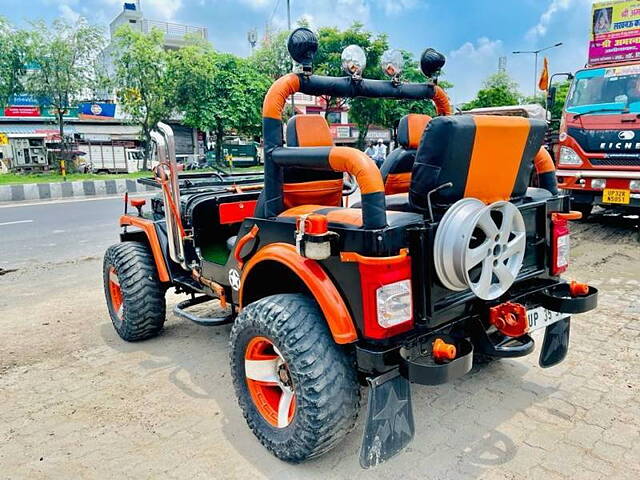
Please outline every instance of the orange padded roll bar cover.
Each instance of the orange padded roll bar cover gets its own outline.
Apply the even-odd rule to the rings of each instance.
[[[374,162],[365,153],[353,148],[347,147],[333,147],[329,154],[329,163],[331,168],[336,171],[346,172],[352,174],[356,179],[362,194],[384,192],[384,186],[380,172]]]
[[[300,80],[297,74],[291,73],[280,78],[273,83],[266,94],[263,104],[263,117],[281,120],[284,107],[288,98],[299,90],[300,86]]]
[[[446,93],[440,86],[436,85],[434,87],[434,96],[432,100],[436,108],[438,115],[452,115],[453,111]]]

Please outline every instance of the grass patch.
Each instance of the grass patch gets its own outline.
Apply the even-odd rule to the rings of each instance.
[[[23,174],[13,173],[0,174],[0,185],[47,183],[63,182],[63,176],[56,172],[41,173],[27,173]],[[69,174],[65,177],[67,182],[90,180],[134,179],[153,176],[152,171],[140,171],[138,172],[123,174],[105,174],[77,173]],[[223,169],[230,173],[261,173],[264,169],[263,165],[242,168],[236,167],[231,170],[227,168]],[[211,168],[207,168],[199,170],[190,170],[183,173],[211,172],[216,170]]]
[[[8,173],[6,174],[0,174],[0,185],[22,184],[45,183],[64,182],[62,175],[55,173],[34,173],[24,174]],[[89,180],[101,180],[124,179],[135,179],[152,175],[151,172],[142,171],[128,174],[92,174],[76,173],[66,175],[66,182]]]

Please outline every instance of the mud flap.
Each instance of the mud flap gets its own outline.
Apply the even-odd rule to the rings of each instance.
[[[360,456],[360,465],[364,468],[374,467],[397,454],[413,439],[415,430],[411,401],[410,383],[406,378],[402,377],[397,369],[375,378],[367,378],[370,387],[366,421]]]
[[[567,353],[569,344],[570,324],[570,316],[552,324],[546,327],[543,344],[539,359],[539,365],[544,368],[552,367],[563,361]]]

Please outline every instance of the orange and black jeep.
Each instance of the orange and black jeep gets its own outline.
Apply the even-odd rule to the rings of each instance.
[[[264,109],[265,177],[178,174],[171,130],[162,124],[154,136],[161,161],[154,174],[163,194],[152,200],[150,211],[143,211],[144,200],[130,200],[139,212],[121,216],[121,243],[108,248],[104,261],[104,284],[109,313],[119,335],[130,342],[158,335],[165,320],[165,292],[170,286],[191,296],[175,307],[175,314],[207,326],[233,322],[230,343],[230,368],[238,401],[249,427],[267,449],[284,461],[299,462],[331,450],[356,424],[362,386],[370,387],[360,462],[366,468],[399,452],[415,435],[409,383],[435,386],[466,374],[478,359],[526,356],[534,350],[533,330],[545,329],[539,364],[546,368],[563,361],[568,350],[570,315],[596,308],[596,288],[560,279],[569,262],[569,221],[580,216],[570,210],[569,198],[558,194],[549,155],[542,148],[546,125],[541,121],[512,117],[452,115],[446,95],[433,79],[423,84],[403,83],[399,77],[401,66],[391,54],[382,68],[393,77],[388,81],[362,79],[364,52],[351,45],[342,57],[347,76],[336,78],[312,75],[311,66],[318,41],[308,29],[297,29],[289,38],[289,51],[302,68],[277,80],[266,94]],[[399,147],[379,170],[369,157],[357,149],[334,146],[327,123],[322,116],[295,115],[288,122],[285,135],[281,116],[287,99],[296,92],[345,98],[363,97],[433,101],[439,116],[432,119],[410,114],[399,125]],[[445,58],[429,48],[420,59],[425,77],[434,79]],[[191,307],[217,298],[226,314],[209,319],[194,314]],[[359,185],[360,202],[343,208],[346,173]],[[534,165],[545,178],[545,188],[527,188]]]

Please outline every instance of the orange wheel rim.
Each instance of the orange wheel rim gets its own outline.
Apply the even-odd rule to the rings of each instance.
[[[110,267],[108,273],[108,282],[110,298],[111,303],[113,310],[120,321],[124,320],[123,319],[123,309],[124,305],[122,292],[120,284],[119,279],[116,272],[114,267]]]
[[[268,423],[277,428],[285,428],[291,423],[295,414],[296,404],[296,398],[290,373],[288,367],[281,354],[270,339],[263,337],[254,337],[249,342],[245,351],[245,374],[247,386],[252,400],[257,410]]]

